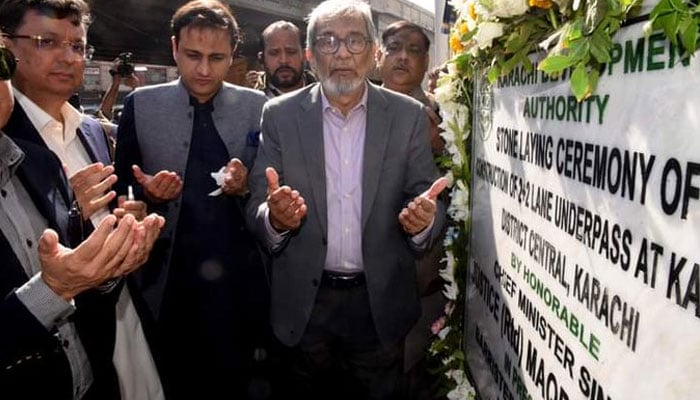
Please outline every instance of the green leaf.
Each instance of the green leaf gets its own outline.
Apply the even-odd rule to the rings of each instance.
[[[584,39],[571,43],[570,51],[570,55],[574,63],[581,61],[587,63],[590,58],[590,44],[588,39]]]
[[[505,48],[506,52],[511,53],[515,53],[527,44],[533,31],[532,25],[528,23],[524,23],[520,26],[509,35],[508,39],[505,44]]]
[[[582,32],[581,21],[582,20],[578,19],[571,24],[566,34],[566,38],[570,41],[574,41],[581,38],[583,36]]]
[[[585,66],[583,63],[579,63],[574,70],[571,76],[570,85],[573,93],[579,101],[583,100],[589,93],[589,81]]]
[[[688,11],[688,7],[686,5],[683,1],[684,0],[669,0],[671,5],[676,12],[685,13]]]
[[[487,76],[490,83],[494,83],[500,76],[501,75],[500,71],[501,71],[499,66],[494,65],[490,68],[488,73]]]
[[[590,51],[591,55],[595,58],[597,62],[602,63],[606,63],[611,60],[610,55],[610,51],[612,47],[612,41],[608,35],[599,30],[596,30],[589,40],[590,46]]]
[[[525,57],[525,52],[521,50],[510,58],[505,61],[502,67],[502,74],[508,74],[511,70],[522,62]]]
[[[606,15],[608,11],[608,4],[606,0],[589,0],[587,3],[586,15],[585,17],[583,30],[584,34],[589,35],[595,30]]]
[[[650,14],[650,19],[652,20],[656,18],[660,15],[671,12],[673,12],[673,8],[670,2],[670,0],[661,0],[653,9]]]
[[[560,72],[569,67],[573,65],[575,61],[572,57],[568,56],[560,55],[550,55],[540,62],[538,68],[543,71],[550,74]]]
[[[592,68],[588,75],[590,93],[595,93],[597,89],[597,87],[599,80],[600,75],[598,69]]]
[[[675,45],[677,45],[677,41],[676,37],[678,21],[678,14],[674,13],[670,13],[659,17],[654,20],[653,27],[656,29],[663,29],[668,39]]]
[[[690,19],[689,24],[683,32],[681,38],[681,40],[688,54],[694,54],[697,48],[698,26],[698,22],[694,19]]]

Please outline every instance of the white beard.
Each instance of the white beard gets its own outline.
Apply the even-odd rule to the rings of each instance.
[[[321,80],[323,87],[326,96],[335,97],[348,95],[353,93],[359,89],[364,82],[364,78],[355,78],[351,80],[341,80],[330,78],[322,79],[326,77],[322,77]]]

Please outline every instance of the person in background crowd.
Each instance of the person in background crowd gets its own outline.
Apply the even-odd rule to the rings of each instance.
[[[262,50],[257,55],[264,68],[264,72],[250,71],[254,83],[253,87],[264,92],[269,99],[284,93],[290,92],[315,82],[315,78],[311,72],[304,69],[304,55],[301,43],[301,36],[299,28],[291,22],[285,21],[277,21],[267,26],[263,31],[261,42]]]
[[[103,96],[97,112],[96,116],[110,122],[118,123],[118,116],[114,114],[114,109],[119,93],[119,87],[123,84],[129,87],[131,91],[140,86],[139,78],[136,76],[132,65],[129,70],[125,70],[124,65],[124,61],[120,56],[113,61],[113,64],[109,71],[111,78],[111,82],[110,86]]]
[[[423,91],[421,85],[429,64],[429,51],[430,41],[420,26],[407,21],[398,21],[388,26],[382,34],[382,44],[377,54],[379,70],[384,87],[410,96],[423,103],[430,122],[431,142],[434,154],[440,155],[444,144],[439,135],[437,111],[437,105],[430,94]],[[427,369],[425,355],[432,339],[431,324],[442,315],[446,300],[441,292],[442,282],[439,276],[439,271],[444,254],[442,246],[434,246],[431,250],[421,255],[417,260],[417,272],[419,293],[421,297],[422,314],[419,320],[407,336],[406,340],[404,369],[407,373],[408,396],[412,399],[430,399],[433,395],[430,391],[431,376]]]
[[[438,80],[440,77],[441,73],[446,73],[447,71],[446,67],[444,64],[433,68],[428,74],[428,82],[427,89],[428,93],[433,94],[438,85]]]
[[[256,395],[249,392],[255,349],[266,336],[269,290],[261,252],[254,238],[246,229],[243,211],[248,195],[248,167],[253,165],[259,139],[261,109],[266,99],[259,91],[223,83],[239,41],[239,27],[227,5],[217,0],[195,0],[182,5],[172,16],[172,53],[181,75],[178,80],[160,85],[139,88],[127,96],[119,128],[115,163],[119,189],[133,184],[136,196],[166,216],[166,224],[148,264],[134,277],[143,304],[140,315],[154,325],[149,335],[168,399],[219,398],[245,399]]]
[[[431,146],[435,155],[441,155],[445,145],[439,134],[439,127],[440,121],[437,104],[430,93],[426,93],[421,86],[429,65],[429,54],[430,40],[418,24],[401,20],[393,23],[386,28],[382,34],[382,44],[377,53],[377,61],[381,79],[384,87],[410,96],[423,103],[430,123]]]
[[[249,69],[248,60],[245,56],[239,55],[234,57],[233,61],[226,74],[224,80],[226,82],[240,86],[249,87],[251,86],[247,79],[247,74]]]
[[[93,52],[86,42],[87,30],[90,20],[89,8],[83,0],[7,0],[0,5],[0,24],[5,30],[6,45],[18,59],[16,72],[12,80],[16,100],[14,110],[4,130],[6,134],[14,139],[21,139],[52,151],[64,165],[70,181],[70,188],[75,196],[73,232],[89,232],[111,213],[107,205],[116,198],[116,192],[111,189],[117,178],[111,165],[110,145],[100,123],[82,114],[67,102],[82,83],[85,64]],[[155,397],[162,391],[156,370],[128,289],[120,286],[113,290],[118,294],[116,332],[109,332],[105,339],[114,350],[113,357],[123,395],[127,398]],[[146,215],[144,202],[119,202],[130,212],[140,216]],[[101,318],[110,319],[113,328],[115,316],[113,308],[110,313],[105,313]],[[78,233],[70,239],[78,244],[83,237]]]
[[[123,277],[144,262],[157,235],[164,222],[162,217],[148,216],[140,224],[131,216],[125,216],[117,223],[114,215],[104,218],[94,232],[72,250],[63,245],[68,241],[69,201],[67,182],[61,163],[49,149],[34,142],[16,138],[17,143],[0,130],[0,256],[3,261],[0,265],[0,321],[3,327],[0,331],[0,393],[3,398],[52,399],[119,399],[120,394],[112,360],[115,294],[105,282]],[[0,85],[0,126],[5,126],[12,112],[14,101],[9,76],[12,70],[3,70]],[[15,57],[7,49],[3,49],[3,57]]]
[[[306,53],[320,83],[268,101],[262,115],[262,138],[250,178],[251,198],[247,210],[250,225],[273,254],[271,320],[276,337],[297,352],[291,378],[295,397],[310,399],[374,399],[401,398],[403,338],[420,315],[413,251],[423,251],[431,245],[434,232],[440,232],[445,220],[443,203],[435,198],[445,187],[447,179],[439,177],[431,155],[426,118],[419,102],[368,83],[367,76],[374,66],[375,30],[369,5],[362,1],[330,0],[319,4],[309,15]]]

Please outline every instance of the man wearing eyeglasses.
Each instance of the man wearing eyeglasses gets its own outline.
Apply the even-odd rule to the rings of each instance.
[[[429,56],[430,40],[419,25],[408,21],[398,21],[389,25],[382,34],[382,44],[377,52],[377,63],[383,87],[408,95],[423,103],[429,120],[431,144],[435,155],[441,155],[444,147],[444,143],[439,134],[438,126],[440,122],[437,104],[430,94],[426,93],[421,86],[429,65]]]
[[[0,20],[6,45],[17,57],[17,68],[12,80],[16,101],[15,108],[4,130],[11,137],[27,141],[51,150],[63,163],[71,187],[67,191],[75,199],[68,234],[70,243],[79,243],[111,213],[107,205],[117,196],[111,188],[117,179],[111,164],[109,143],[100,124],[82,114],[67,102],[82,83],[85,62],[93,53],[86,40],[87,29],[90,21],[89,8],[83,0],[6,0],[0,6]],[[101,316],[105,324],[105,331],[98,334],[102,347],[101,360],[107,367],[95,362],[96,372],[104,375],[116,367],[124,398],[156,398],[162,391],[152,358],[128,291],[124,285],[115,286],[114,281],[102,289],[113,302],[111,308]],[[131,212],[142,217],[146,213],[143,202],[121,203]],[[115,302],[119,311],[115,334]]]
[[[377,63],[383,87],[412,97],[422,103],[429,121],[431,144],[434,155],[440,156],[445,144],[440,136],[438,109],[437,104],[431,95],[422,89],[422,82],[429,66],[429,56],[430,40],[421,27],[414,23],[403,20],[390,24],[381,34],[382,43],[377,53]],[[423,312],[419,320],[407,336],[406,341],[404,369],[407,373],[410,387],[416,392],[420,390],[427,393],[430,385],[426,384],[432,378],[422,363],[432,338],[431,325],[443,312],[445,299],[440,291],[441,283],[439,271],[444,254],[442,246],[434,246],[431,250],[421,255],[417,261],[418,288]],[[444,236],[440,236],[440,243]]]
[[[250,224],[273,253],[271,320],[276,337],[296,351],[292,386],[299,398],[370,399],[403,398],[400,389],[404,337],[420,314],[413,251],[421,251],[431,245],[433,232],[439,232],[444,222],[444,205],[436,198],[446,185],[446,178],[439,178],[430,150],[425,114],[419,102],[368,83],[367,76],[374,66],[375,30],[369,5],[362,1],[328,0],[317,6],[309,16],[306,54],[320,83],[268,101],[263,109],[261,142],[251,176],[251,200],[247,210]]]

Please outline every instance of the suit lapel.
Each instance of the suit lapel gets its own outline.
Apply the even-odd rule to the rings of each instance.
[[[14,139],[19,139],[34,143],[44,148],[48,149],[43,139],[31,122],[22,107],[19,103],[15,97],[15,105],[12,114],[3,131]]]
[[[321,224],[322,232],[327,233],[326,177],[325,176],[325,160],[323,130],[323,115],[322,104],[320,96],[320,85],[317,85],[309,91],[308,95],[301,103],[301,113],[299,113],[298,126],[299,141],[301,145],[301,151],[306,162],[306,168],[312,193],[318,220]]]
[[[53,152],[34,143],[19,139],[15,141],[25,154],[25,159],[20,165],[17,171],[17,175],[39,211],[47,219],[49,227],[57,231],[62,239],[67,239],[68,215],[70,200],[67,190],[68,184],[60,162]]]
[[[111,163],[110,155],[106,140],[107,140],[102,127],[97,121],[88,120],[87,117],[81,122],[79,129],[76,130],[76,134],[81,142],[92,163],[99,162],[106,164]]]
[[[379,187],[380,175],[388,141],[391,117],[387,110],[388,102],[384,96],[372,84],[368,83],[367,86],[368,93],[366,131],[363,167],[362,215],[362,226],[363,230],[368,220],[373,203]]]

